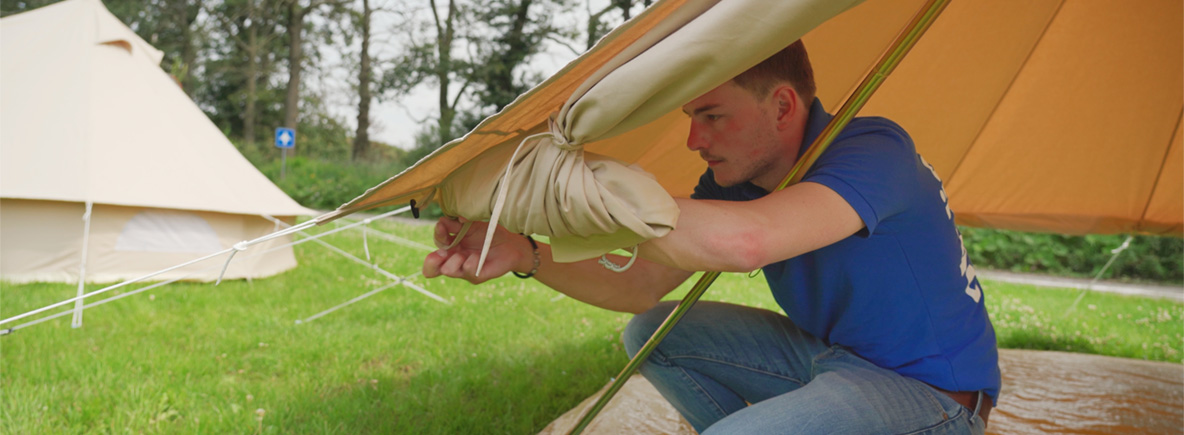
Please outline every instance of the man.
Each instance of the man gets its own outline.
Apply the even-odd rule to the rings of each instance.
[[[625,330],[626,351],[634,355],[675,305],[657,301],[696,271],[748,272],[762,267],[774,296],[786,314],[722,303],[698,302],[639,369],[700,433],[982,433],[1000,383],[994,332],[985,310],[982,292],[966,254],[936,173],[918,156],[908,135],[898,125],[880,118],[855,118],[798,184],[771,193],[831,118],[815,98],[812,71],[804,48],[799,41],[737,77],[686,104],[682,110],[692,119],[687,146],[709,164],[691,199],[677,199],[681,212],[677,228],[666,236],[641,245],[637,263],[625,273],[612,273],[593,261],[557,265],[551,262],[548,247],[498,228],[482,278],[474,276],[484,228],[475,228],[455,247],[427,255],[423,275],[458,277],[477,283],[509,271],[530,276],[574,298],[603,308],[639,313]],[[447,247],[462,222],[445,218],[436,225],[436,243]]]

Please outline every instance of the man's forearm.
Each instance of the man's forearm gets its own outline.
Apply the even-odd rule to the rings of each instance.
[[[551,260],[550,246],[539,244],[541,262],[535,278],[550,287],[573,298],[589,304],[610,310],[637,313],[642,312],[653,306],[666,294],[688,278],[692,273],[649,262],[639,258],[629,270],[619,273],[605,269],[596,259],[572,263],[556,263]],[[530,264],[523,264],[516,268],[520,272],[526,272],[533,263],[532,258]],[[626,258],[610,255],[619,264],[626,262]]]
[[[804,182],[755,200],[740,202],[676,199],[681,210],[677,228],[666,236],[642,244],[640,252],[642,258],[683,270],[738,272],[746,272],[829,245],[856,233],[864,226],[861,218],[845,200],[831,189],[819,184]]]
[[[763,250],[766,245],[762,239],[769,237],[767,231],[752,224],[753,216],[744,215],[744,210],[721,202],[678,199],[681,212],[678,227],[664,237],[651,240],[641,245],[639,252],[642,258],[667,266],[686,270],[732,272],[747,272],[763,266],[767,255]]]

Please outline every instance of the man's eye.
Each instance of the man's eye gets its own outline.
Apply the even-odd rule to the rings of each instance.
[[[704,118],[710,121],[715,121],[721,119],[722,117],[721,115],[713,114],[707,114]]]

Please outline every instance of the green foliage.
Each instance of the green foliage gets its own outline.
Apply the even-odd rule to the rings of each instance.
[[[985,229],[962,227],[961,231],[971,261],[978,267],[1024,272],[1032,272],[1064,276],[1093,277],[1112,258],[1111,250],[1120,246],[1125,239],[1126,235],[1094,235],[1078,236]],[[1114,262],[1103,278],[1184,283],[1184,240],[1175,237],[1135,236],[1130,245]]]
[[[310,208],[321,210],[332,210],[362,194],[368,189],[397,174],[404,168],[400,165],[387,160],[352,163],[348,160],[342,161],[331,161],[299,156],[287,158],[287,171],[281,179],[281,159],[269,160],[258,168],[286,193],[300,204]]]
[[[6,1],[0,2],[0,17],[5,17],[39,8],[59,1],[61,0],[21,0],[17,1]]]
[[[373,146],[366,160],[356,161],[351,160],[352,139],[348,126],[339,120],[315,112],[306,116],[297,132],[297,144],[295,148],[288,150],[286,170],[281,152],[270,140],[265,143],[258,142],[251,144],[240,142],[234,143],[240,152],[266,176],[287,194],[303,206],[319,210],[332,210],[364,193],[368,189],[397,174],[408,166],[404,163],[406,151],[380,142],[372,142]]]

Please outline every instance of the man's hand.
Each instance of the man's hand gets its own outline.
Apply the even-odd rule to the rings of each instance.
[[[676,269],[639,259],[629,271],[622,273],[609,272],[594,259],[570,263],[553,263],[550,248],[546,243],[539,243],[540,265],[534,279],[577,300],[610,310],[639,313],[653,306],[666,294],[688,278],[692,272]],[[454,247],[446,249],[456,238],[466,219],[442,218],[437,223],[434,240],[439,250],[426,256],[423,267],[423,276],[430,278],[442,275],[466,280],[474,284],[482,283],[511,271],[526,273],[534,267],[533,247],[526,238],[500,227],[496,228],[481,276],[476,276],[477,264],[488,227],[488,223],[474,222],[468,231]],[[609,254],[619,264],[628,259]]]
[[[475,285],[500,276],[512,270],[526,273],[533,267],[533,255],[531,246],[524,237],[511,233],[500,225],[495,230],[488,254],[480,276],[476,275],[477,266],[489,223],[474,222],[460,242],[450,249],[446,249],[454,240],[466,220],[459,218],[442,217],[437,223],[435,230],[434,241],[439,250],[426,256],[423,266],[423,275],[429,279],[442,275],[463,279]],[[526,263],[523,268],[524,259]]]

